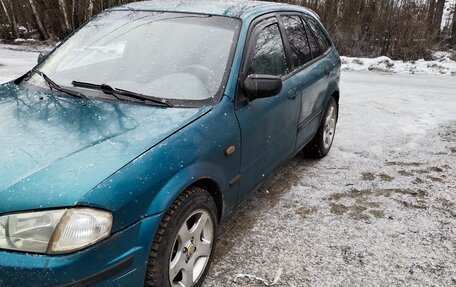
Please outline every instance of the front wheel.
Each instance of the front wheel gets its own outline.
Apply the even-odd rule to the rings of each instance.
[[[145,286],[150,287],[196,287],[201,286],[211,262],[217,228],[216,206],[210,194],[206,191],[200,188],[192,187],[183,192],[173,203],[164,216],[156,234],[150,255]]]
[[[312,158],[322,158],[326,156],[329,152],[332,146],[336,130],[336,126],[338,118],[338,106],[336,100],[332,96],[327,106],[318,131],[314,138],[312,140],[303,150],[305,155]]]

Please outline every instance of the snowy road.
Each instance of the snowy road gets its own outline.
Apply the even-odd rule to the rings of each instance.
[[[243,204],[222,229],[217,251],[217,257],[206,286],[263,286],[259,280],[244,278],[235,279],[237,274],[253,275],[271,281],[282,272],[277,286],[454,286],[456,282],[456,79],[448,76],[386,75],[371,73],[344,72],[342,78],[341,112],[335,143],[328,157],[320,161],[306,159],[299,155],[284,167],[247,201]]]
[[[449,76],[389,75],[370,73],[344,72],[342,79],[341,114],[333,150],[328,157],[320,161],[306,159],[299,155],[284,167],[247,200],[221,228],[220,239],[216,249],[216,257],[205,286],[266,286],[258,280],[245,277],[235,278],[240,273],[264,278],[269,284],[277,277],[278,282],[275,286],[353,286],[424,285],[455,286],[456,279],[456,79]],[[0,48],[0,82],[4,82],[22,74],[34,64],[37,54],[7,50]]]

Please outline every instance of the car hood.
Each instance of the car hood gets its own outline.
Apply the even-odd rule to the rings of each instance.
[[[143,153],[186,125],[209,111],[211,107],[193,108],[165,108],[116,102],[94,101],[72,98],[39,92],[11,84],[0,85],[0,214],[17,211],[44,208],[50,208],[75,205],[87,193],[101,182]]]

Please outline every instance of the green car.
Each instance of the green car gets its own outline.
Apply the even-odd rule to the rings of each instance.
[[[241,1],[144,1],[109,9],[92,19],[47,55],[42,55],[37,66],[19,79],[0,86],[0,286],[172,286],[189,287],[202,285],[212,259],[218,226],[247,195],[283,164],[301,151],[310,157],[323,158],[332,146],[338,117],[340,57],[316,14],[306,8],[276,3]]]

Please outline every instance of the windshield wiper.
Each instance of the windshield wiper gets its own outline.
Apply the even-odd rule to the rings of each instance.
[[[73,81],[72,84],[73,86],[78,87],[97,90],[101,91],[106,94],[114,96],[117,100],[123,100],[119,96],[130,98],[138,100],[145,102],[149,102],[158,105],[166,107],[173,107],[170,103],[164,99],[161,99],[130,91],[111,87],[110,85],[102,84],[101,85],[97,84],[89,83],[85,82]]]
[[[39,70],[36,69],[31,71],[32,73],[36,73],[38,74],[44,79],[51,90],[56,90],[74,97],[76,98],[80,98],[87,99],[87,97],[83,94],[79,92],[75,91],[62,87],[58,84],[56,83],[44,73]]]

